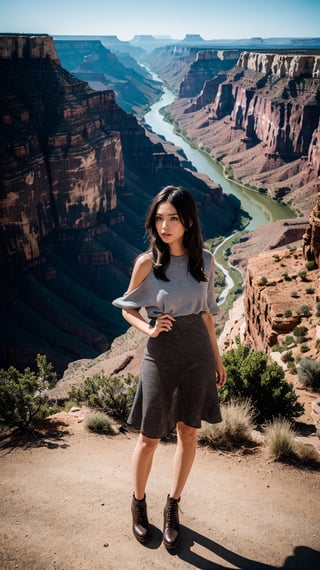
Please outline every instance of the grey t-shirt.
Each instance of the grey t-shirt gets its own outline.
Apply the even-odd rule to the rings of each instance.
[[[157,279],[152,270],[141,284],[136,288],[113,301],[113,305],[119,308],[136,309],[145,308],[147,312],[148,317],[152,319],[164,313],[170,314],[174,317],[196,314],[203,312],[208,313],[217,314],[219,310],[215,297],[214,286],[214,259],[211,253],[207,250],[203,248],[204,271],[208,281],[206,282],[197,282],[188,271],[188,266],[189,258],[188,254],[180,256],[171,256],[169,265],[166,272],[169,281],[167,282]]]

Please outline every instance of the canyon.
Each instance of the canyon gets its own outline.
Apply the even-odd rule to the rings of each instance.
[[[239,201],[223,192],[221,186],[193,170],[172,146],[144,128],[141,119],[144,110],[159,94],[159,82],[153,82],[144,67],[140,76],[138,64],[126,69],[125,61],[133,57],[118,49],[116,55],[96,38],[76,40],[43,36],[2,36],[0,40],[0,68],[4,81],[1,90],[1,120],[4,143],[1,148],[0,167],[1,192],[0,201],[1,239],[0,261],[4,277],[1,286],[1,360],[4,365],[33,366],[36,353],[45,353],[61,375],[71,362],[100,357],[127,328],[110,302],[126,288],[133,260],[145,247],[143,236],[144,215],[153,194],[167,183],[186,185],[196,198],[205,238],[224,235],[241,226]],[[282,295],[281,306],[288,298],[287,281],[276,272],[284,261],[274,264],[274,250],[294,242],[299,244],[294,258],[303,272],[306,262],[314,262],[316,268],[308,273],[310,304],[318,303],[319,231],[320,225],[319,184],[320,162],[319,139],[319,54],[293,49],[291,54],[279,50],[275,53],[243,51],[234,45],[231,49],[205,49],[183,42],[156,49],[142,58],[177,94],[177,99],[165,112],[177,129],[196,146],[221,163],[227,177],[286,203],[299,212],[303,219],[283,223],[279,238],[272,245],[262,235],[246,235],[232,249],[231,258],[245,276],[246,339],[256,348],[270,352],[284,326],[288,332],[305,317],[299,313],[301,298],[289,321],[277,308],[277,295]],[[255,261],[259,252],[264,252],[263,262]],[[129,85],[132,89],[126,100],[124,94]],[[120,43],[109,37],[109,45]],[[296,277],[299,273],[297,267],[291,270]],[[268,279],[262,288],[261,277]]]
[[[239,223],[239,202],[231,196],[223,194],[221,186],[181,166],[177,155],[166,152],[160,140],[153,142],[133,114],[129,114],[118,105],[113,90],[95,90],[62,67],[53,39],[48,36],[0,35],[0,73],[1,77],[0,110],[2,140],[0,157],[1,283],[1,365],[34,366],[36,353],[45,353],[60,374],[70,362],[82,358],[93,358],[109,347],[111,341],[125,330],[125,325],[111,301],[126,289],[133,260],[145,247],[143,227],[145,212],[154,194],[167,183],[187,186],[195,195],[206,235],[223,235]]]

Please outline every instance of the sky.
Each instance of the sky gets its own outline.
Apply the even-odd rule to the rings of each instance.
[[[244,39],[254,37],[320,37],[320,0],[0,0],[0,33],[45,33],[51,35],[115,35],[121,40],[131,40],[135,35],[148,34],[155,36],[169,36],[174,39],[183,39],[186,34],[200,34],[205,40],[218,39]]]

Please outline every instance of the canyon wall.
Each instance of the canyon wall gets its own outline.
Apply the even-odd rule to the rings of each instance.
[[[186,136],[215,159],[220,161],[231,178],[260,191],[267,192],[272,198],[279,199],[308,216],[315,205],[320,164],[319,159],[320,80],[319,75],[320,55],[304,51],[299,54],[296,50],[292,53],[242,52],[234,66],[217,72],[214,76],[206,80],[197,94],[191,98],[180,98],[171,105],[167,112]],[[195,69],[195,60],[189,67]]]
[[[153,81],[146,69],[140,66],[135,59],[128,54],[118,53],[117,55],[105,46],[106,38],[101,38],[101,41],[88,39],[78,40],[72,39],[66,40],[56,39],[55,44],[62,66],[75,75],[78,79],[88,82],[89,86],[95,90],[112,89],[115,93],[117,104],[128,113],[134,112],[137,117],[141,117],[147,108],[161,96],[161,84]]]

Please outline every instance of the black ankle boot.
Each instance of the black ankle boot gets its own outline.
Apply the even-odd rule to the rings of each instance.
[[[178,510],[180,498],[176,499],[172,498],[168,495],[166,504],[164,508],[164,512],[163,543],[167,549],[172,549],[176,547],[179,541],[180,537],[179,514]]]
[[[150,528],[147,515],[147,508],[145,496],[142,500],[137,500],[133,494],[131,506],[132,518],[132,527],[133,533],[135,537],[139,542],[143,543],[147,542],[150,537]]]

